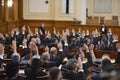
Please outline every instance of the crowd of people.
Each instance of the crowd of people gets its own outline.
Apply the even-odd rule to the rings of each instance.
[[[118,68],[114,65],[120,63],[120,46],[118,42],[118,38],[117,34],[112,34],[112,30],[109,28],[107,33],[101,32],[96,29],[90,34],[89,30],[84,31],[79,28],[76,32],[73,28],[71,31],[68,29],[64,30],[63,29],[61,33],[54,28],[53,27],[53,32],[47,31],[45,30],[45,26],[43,23],[39,28],[35,28],[34,34],[31,30],[30,27],[23,26],[21,30],[17,28],[16,28],[12,30],[10,35],[6,34],[4,36],[1,32],[0,35],[0,71],[6,73],[6,79],[9,80],[20,80],[19,75],[20,65],[26,65],[25,69],[24,70],[25,80],[37,80],[37,77],[44,76],[48,76],[50,80],[59,80],[63,79],[74,80],[86,80],[89,73],[89,70],[96,62],[99,63],[97,67],[95,67],[90,78],[92,80],[119,80],[120,78],[117,74],[118,72],[119,74],[119,68]],[[115,64],[111,63],[111,59],[110,59],[109,55],[105,54],[102,56],[101,60],[98,61],[94,53],[94,50],[113,50],[117,52],[117,57],[115,60]],[[6,58],[11,58],[12,60],[11,62],[7,64],[3,63],[4,57],[4,49],[7,45],[7,48],[9,45],[11,51],[6,54]],[[19,54],[17,51],[18,46],[22,48],[22,52]],[[44,48],[44,52],[40,55],[39,52],[39,48]],[[88,58],[86,62],[84,62],[84,58]],[[79,51],[74,51],[77,49]],[[117,77],[116,79],[114,78]]]

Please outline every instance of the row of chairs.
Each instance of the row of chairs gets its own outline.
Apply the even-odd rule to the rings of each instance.
[[[99,17],[97,16],[91,17],[93,16],[88,16],[87,19],[87,25],[97,25],[104,24],[108,26],[118,26],[119,22],[118,24],[119,20],[118,22],[118,16],[112,16],[112,19],[105,19],[105,17],[103,16]]]

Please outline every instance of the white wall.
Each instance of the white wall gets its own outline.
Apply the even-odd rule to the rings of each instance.
[[[54,19],[54,4],[53,3],[54,3],[54,0],[49,0],[49,4],[47,4],[48,5],[48,11],[47,8],[45,8],[43,9],[43,7],[42,6],[45,6],[46,4],[45,3],[42,3],[42,1],[41,2],[38,2],[38,4],[36,4],[36,2],[33,1],[33,0],[23,0],[23,17],[24,19],[34,19],[34,20],[40,20],[40,19],[43,19],[43,20],[53,20]],[[32,6],[29,4],[30,3],[30,1],[33,1],[33,4],[32,4],[33,5],[33,8],[30,8]],[[37,5],[38,8],[36,9],[35,5]],[[38,7],[38,4],[40,4],[40,6]],[[43,5],[41,6],[41,4]],[[35,9],[34,11],[33,9]],[[37,1],[35,0],[35,1]],[[44,0],[45,1],[45,0]],[[41,11],[40,11],[41,10]]]
[[[80,5],[81,5],[80,8],[80,16],[81,24],[84,25],[86,24],[86,12],[87,0],[81,0]]]
[[[24,8],[23,15],[24,19],[28,19],[41,20],[41,19],[46,20],[68,20],[66,21],[71,20],[73,20],[73,18],[77,18],[77,19],[82,21],[85,25],[86,21],[85,23],[85,17],[81,17],[86,15],[85,10],[87,9],[83,9],[86,8],[87,6],[88,10],[88,16],[105,16],[105,19],[112,19],[112,16],[119,16],[119,25],[120,23],[120,0],[112,0],[112,5],[111,9],[112,8],[110,13],[95,13],[94,10],[94,5],[93,7],[94,0],[73,0],[74,2],[73,7],[74,9],[72,13],[68,14],[63,13],[62,6],[62,0],[47,0],[49,1],[48,6],[48,13],[47,11],[45,12],[30,12],[29,1],[31,0],[23,0],[23,10]],[[84,6],[86,5],[82,3],[86,1],[87,1],[86,7]]]
[[[38,10],[39,11],[33,10],[31,11],[35,11],[37,12],[31,12],[29,11],[31,10],[29,4],[29,2],[32,0],[23,0],[24,5],[23,8],[24,9],[23,14],[24,19],[32,19],[37,20],[41,19],[48,20],[73,20],[73,18],[78,18],[76,19],[80,20],[79,16],[80,18],[80,0],[73,0],[74,2],[73,6],[73,10],[72,13],[68,14],[63,13],[62,4],[62,0],[47,0],[49,1],[48,5],[49,3],[48,7],[49,5],[48,13],[47,11],[45,12],[46,11],[41,12]],[[35,2],[33,2],[33,6],[37,3]],[[39,9],[42,10],[44,9]],[[41,8],[40,6],[39,8]],[[32,8],[33,9],[35,8]]]

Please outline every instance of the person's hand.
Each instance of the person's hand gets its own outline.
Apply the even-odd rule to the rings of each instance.
[[[15,38],[12,42],[12,45],[15,49],[16,47],[16,40]]]
[[[32,41],[31,40],[29,48],[32,50],[34,50],[36,44]]]
[[[27,25],[28,31],[31,31],[30,27],[28,26]]]
[[[82,60],[84,59],[85,55],[82,49],[83,48],[80,48],[80,52],[79,56],[80,56]]]
[[[51,38],[51,34],[49,30],[48,32],[47,35],[50,39]]]
[[[38,28],[35,28],[35,33],[38,34]]]
[[[57,31],[57,35],[60,36],[61,35],[59,31]]]
[[[72,30],[72,34],[75,34],[75,30],[73,28]]]
[[[62,37],[64,35],[65,31],[63,29],[62,32]]]
[[[35,49],[36,55],[39,55],[38,47],[35,45]]]
[[[93,63],[95,62],[96,58],[95,54],[94,53],[94,45],[92,44],[91,43],[89,47],[91,55]]]
[[[66,30],[66,35],[70,35],[70,32],[68,28]]]
[[[20,61],[21,57],[20,58],[20,54],[17,53],[17,47],[16,40],[15,38],[12,42],[13,52],[18,55],[18,61]]]
[[[49,47],[47,45],[45,48],[45,52],[49,52]]]
[[[36,40],[37,43],[41,43],[41,41],[39,37],[37,37]]]
[[[81,57],[78,57],[78,64],[77,64],[79,69],[83,69],[83,66],[82,62]]]
[[[36,55],[40,55],[39,54],[38,48],[34,42],[30,42],[30,48],[32,52],[35,52],[32,54]]]
[[[22,31],[25,31],[26,29],[25,25],[22,27]]]
[[[27,44],[27,39],[24,39],[22,43],[25,47]]]
[[[14,29],[11,30],[11,35],[14,35]]]
[[[12,45],[14,53],[17,53],[17,49],[16,51],[17,47],[16,40],[15,38],[12,42]]]
[[[67,36],[66,32],[63,32],[62,39],[66,45],[67,44],[68,44],[67,40]]]
[[[2,33],[0,33],[0,37],[3,39],[5,39],[5,38]]]
[[[53,33],[56,34],[56,30],[54,26],[53,31]]]
[[[89,47],[90,51],[93,51],[94,49],[94,45],[92,44],[91,43]]]
[[[78,28],[78,32],[81,33],[81,28]]]
[[[28,33],[31,35],[29,36],[33,36],[33,32],[31,30],[29,26],[28,27]]]
[[[62,44],[60,41],[57,46],[58,48],[59,49],[63,49]]]
[[[89,53],[89,49],[86,43],[85,42],[83,46],[87,53],[88,51]]]

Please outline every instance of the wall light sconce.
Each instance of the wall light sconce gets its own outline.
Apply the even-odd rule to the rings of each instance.
[[[2,0],[2,6],[4,6],[4,0]]]
[[[7,7],[12,7],[13,3],[13,0],[8,0],[7,5],[9,6]]]

